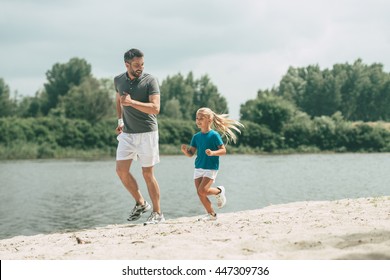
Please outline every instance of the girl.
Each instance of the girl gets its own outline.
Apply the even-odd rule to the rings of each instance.
[[[208,108],[200,108],[196,114],[196,125],[200,128],[200,132],[196,133],[192,138],[190,146],[185,145],[181,145],[181,150],[186,156],[191,157],[197,152],[197,156],[195,162],[194,180],[196,189],[201,202],[207,211],[207,215],[199,219],[205,221],[212,220],[216,220],[217,216],[213,209],[210,201],[208,198],[209,195],[215,195],[217,199],[217,204],[218,208],[222,208],[226,204],[225,190],[223,186],[216,187],[211,187],[216,178],[219,167],[219,156],[226,155],[226,149],[221,137],[217,131],[219,131],[227,138],[227,143],[230,141],[236,142],[236,136],[232,129],[240,133],[239,127],[244,127],[240,122],[228,118],[227,114],[218,115]],[[216,131],[211,128],[214,127]]]

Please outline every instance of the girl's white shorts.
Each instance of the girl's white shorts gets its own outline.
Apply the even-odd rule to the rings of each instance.
[[[117,147],[116,158],[117,161],[122,160],[139,160],[142,167],[150,167],[155,165],[160,161],[159,156],[159,147],[158,142],[159,140],[158,131],[151,131],[153,132],[141,133],[133,133],[131,134],[122,132],[116,137],[119,142]]]
[[[215,182],[215,180],[217,176],[218,170],[214,170],[206,169],[196,168],[194,171],[194,179],[200,178],[203,177],[207,177],[213,179]]]

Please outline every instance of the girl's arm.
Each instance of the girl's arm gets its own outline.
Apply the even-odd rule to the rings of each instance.
[[[191,146],[188,146],[184,144],[182,145],[181,146],[181,151],[188,157],[192,157],[196,152],[196,148]]]
[[[226,149],[224,145],[220,145],[219,147],[218,145],[218,150],[214,151],[213,151],[209,149],[208,149],[205,151],[208,156],[222,156],[226,154]]]

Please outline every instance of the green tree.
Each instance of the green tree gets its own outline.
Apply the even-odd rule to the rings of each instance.
[[[46,116],[49,111],[57,106],[61,96],[65,96],[68,92],[73,86],[78,86],[87,78],[91,78],[91,65],[87,63],[84,59],[76,58],[71,58],[68,62],[63,64],[57,63],[46,73],[47,81],[44,85],[44,90],[41,97],[44,101],[43,112]]]
[[[1,77],[0,79],[0,117],[10,116],[13,115],[15,108],[15,102],[13,102],[10,98],[10,91],[9,87],[4,81]]]
[[[357,109],[355,114],[354,120],[373,121],[380,120],[384,118],[386,114],[382,115],[382,103],[387,101],[389,97],[386,94],[385,88],[389,80],[389,74],[383,72],[383,64],[373,64],[369,66],[364,66],[364,77],[361,81],[360,92],[357,98]],[[387,111],[389,111],[389,103],[387,103]]]
[[[341,94],[340,90],[341,86],[337,79],[334,78],[332,71],[327,70],[321,71],[318,65],[297,69],[290,67],[286,75],[282,78],[278,92],[278,95],[283,97],[293,102],[303,111],[312,116],[330,115],[339,110],[341,101]]]
[[[18,105],[18,110],[17,115],[24,118],[33,117],[39,117],[43,115],[43,110],[42,108],[44,105],[42,101],[42,98],[40,98],[38,92],[35,97],[28,96],[23,98]]]
[[[175,98],[174,98],[170,100],[169,99],[166,103],[165,101],[164,112],[164,116],[169,117],[167,118],[181,119],[183,118],[181,110],[180,102]]]
[[[291,102],[293,102],[298,105],[303,103],[304,95],[306,88],[306,76],[304,68],[299,68],[289,67],[288,71],[282,78],[280,82],[279,87],[276,93]]]
[[[390,98],[389,83],[390,77],[389,73],[384,72],[382,64],[375,63],[369,66],[363,64],[362,60],[358,59],[351,65],[347,63],[343,64],[335,64],[331,70],[321,70],[318,65],[313,65],[303,68],[289,68],[286,75],[284,75],[280,83],[277,93],[280,96],[295,103],[299,109],[307,113],[312,117],[321,116],[331,116],[339,110],[347,120],[375,121],[380,120],[390,120],[389,115]]]
[[[377,97],[382,101],[377,103],[379,103],[379,104],[378,108],[376,109],[380,111],[380,118],[381,120],[390,121],[390,79],[388,79],[383,86],[380,96]]]
[[[84,119],[92,123],[97,122],[109,116],[113,115],[114,101],[114,96],[113,85],[110,89],[106,87],[110,86],[104,80],[100,81],[94,78],[90,77],[82,81],[82,83],[78,86],[73,86],[66,95],[62,96],[60,102],[59,109],[62,110],[67,118]]]
[[[241,120],[245,120],[253,122],[260,125],[265,125],[272,131],[276,133],[280,133],[285,123],[289,122],[297,110],[294,104],[286,100],[279,96],[277,96],[271,91],[259,91],[256,99],[247,101],[245,104],[241,105],[240,112],[241,116]]]
[[[211,82],[210,78],[206,75],[195,81],[191,71],[185,78],[180,73],[171,77],[169,76],[162,82],[161,89],[162,96],[161,99],[161,115],[169,117],[180,116],[185,120],[194,119],[197,110],[201,107],[208,107],[217,113],[228,113],[227,103],[225,98],[219,93],[217,87]],[[178,108],[181,113],[177,112]]]
[[[196,88],[193,102],[196,109],[197,109],[203,107],[207,107],[217,113],[229,113],[226,99],[218,92],[218,88],[212,83],[208,75],[204,75],[198,80],[195,83]],[[195,116],[196,110],[193,115],[193,119]]]
[[[180,114],[177,112],[173,113],[176,115],[180,115],[184,119],[191,119],[193,114],[193,98],[195,90],[193,86],[193,76],[191,72],[187,76],[185,79],[180,73],[171,77],[169,76],[163,81],[160,89],[162,94],[161,101],[161,110],[160,114],[163,116],[172,117],[172,109],[177,110],[177,108],[171,108],[177,106],[174,101],[172,104],[171,100],[176,100],[179,104],[179,108]]]

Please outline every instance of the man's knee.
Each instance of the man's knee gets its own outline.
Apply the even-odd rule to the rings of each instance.
[[[117,163],[116,166],[116,172],[119,177],[121,177],[126,176],[130,174],[129,166],[126,164],[121,163]]]
[[[128,175],[129,173],[129,171],[124,170],[126,169],[117,168],[116,171],[117,175],[121,178],[122,178]]]
[[[145,168],[146,167],[142,168],[142,173],[145,180],[152,180],[154,177],[153,167],[149,167]]]

